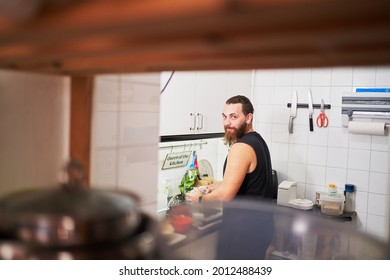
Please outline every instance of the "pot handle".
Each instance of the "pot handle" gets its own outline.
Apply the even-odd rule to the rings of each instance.
[[[63,171],[63,180],[62,185],[65,190],[73,190],[82,188],[84,184],[84,170],[85,170],[83,165],[80,161],[75,159],[71,159],[66,165]]]

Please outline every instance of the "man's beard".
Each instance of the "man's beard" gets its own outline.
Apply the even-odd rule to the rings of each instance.
[[[233,128],[229,127],[229,129],[233,129],[233,132],[229,132],[227,131],[228,127],[224,126],[225,131],[224,140],[225,144],[231,145],[231,144],[235,143],[235,142],[246,134],[247,124],[244,122],[242,125],[237,128]]]

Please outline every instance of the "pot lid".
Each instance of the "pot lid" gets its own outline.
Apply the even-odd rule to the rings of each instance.
[[[82,184],[82,171],[78,163],[70,162],[67,167],[68,181],[57,188],[28,190],[9,195],[0,201],[1,215],[3,219],[0,226],[9,234],[28,242],[59,246],[78,245],[118,239],[131,234],[136,230],[140,222],[141,215],[138,209],[136,197],[130,194],[103,190],[86,188]]]

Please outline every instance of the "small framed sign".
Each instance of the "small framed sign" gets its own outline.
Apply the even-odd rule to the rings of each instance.
[[[171,153],[167,154],[167,155],[162,166],[162,170],[173,168],[175,168],[182,167],[187,165],[192,153],[191,151],[186,151],[188,152]]]

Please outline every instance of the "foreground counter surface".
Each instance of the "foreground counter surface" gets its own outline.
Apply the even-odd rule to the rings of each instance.
[[[181,204],[168,210],[165,220],[159,222],[141,212],[133,196],[110,192],[90,191],[82,189],[68,190],[60,190],[30,192],[16,194],[0,201],[0,259],[127,259],[202,259],[231,259],[235,260],[254,259],[374,259],[385,260],[390,259],[390,249],[388,243],[356,230],[354,213],[335,218],[323,215],[319,209],[305,211],[276,205],[274,200],[238,200],[222,203]],[[107,214],[108,210],[124,203],[126,207],[111,212],[110,217],[103,218],[102,213]],[[178,222],[173,229],[174,217],[179,217]],[[112,232],[122,234],[112,236]]]
[[[389,243],[358,231],[356,213],[344,213],[340,216],[330,216],[322,214],[318,207],[311,210],[300,210],[276,205],[274,201],[264,200],[237,200],[232,202],[220,204],[221,203],[184,204],[167,214],[166,221],[170,221],[171,217],[175,215],[189,216],[193,218],[192,224],[185,232],[166,234],[165,238],[172,258],[181,259],[238,259],[300,259],[305,260],[326,259],[355,259],[359,260],[382,259],[390,259]],[[210,221],[204,222],[207,213],[211,210],[220,209],[221,215],[215,215]],[[199,222],[199,217],[204,218]]]

